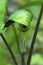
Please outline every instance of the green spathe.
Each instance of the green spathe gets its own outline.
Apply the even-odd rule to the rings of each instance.
[[[9,18],[9,20],[12,20],[18,23],[28,26],[30,25],[30,22],[32,18],[32,13],[30,11],[24,10],[17,10],[19,11],[15,11]]]
[[[6,6],[7,0],[0,0],[0,34],[3,30],[4,26],[4,19],[6,10]]]

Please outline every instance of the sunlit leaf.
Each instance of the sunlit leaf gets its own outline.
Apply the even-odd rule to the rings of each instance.
[[[32,13],[28,11],[24,10],[17,10],[19,11],[15,11],[9,18],[9,20],[12,20],[23,25],[27,25],[26,26],[30,25],[30,22],[32,18]]]
[[[4,20],[6,9],[6,4],[7,0],[0,0],[0,34],[3,30],[4,26]]]

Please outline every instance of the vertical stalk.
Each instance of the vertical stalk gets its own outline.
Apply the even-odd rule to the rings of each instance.
[[[16,30],[14,25],[13,23],[12,27],[15,37],[18,47],[19,52],[20,52],[19,43],[19,38],[18,38]]]
[[[13,29],[16,40],[16,41],[19,46],[19,41],[16,30],[14,24],[12,25],[12,29]]]
[[[24,65],[24,57],[25,53],[21,53],[21,65]]]
[[[35,30],[32,41],[30,49],[28,58],[27,63],[27,65],[30,65],[32,54],[35,42],[38,30],[41,19],[43,10],[43,3],[41,9],[38,19]]]
[[[0,35],[2,38],[5,44],[9,51],[10,55],[11,55],[15,65],[18,65],[14,55],[12,51],[5,38],[2,33]]]

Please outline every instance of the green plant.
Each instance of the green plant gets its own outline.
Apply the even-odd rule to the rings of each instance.
[[[13,27],[13,29],[15,33],[15,37],[18,38],[18,40],[16,39],[17,42],[18,43],[18,46],[19,48],[18,48],[20,50],[19,52],[20,52],[21,55],[21,63],[23,65],[26,63],[24,62],[24,56],[27,48],[26,45],[27,40],[30,34],[29,33],[30,32],[31,22],[33,17],[34,17],[33,14],[31,13],[32,11],[31,10],[29,11],[29,10],[28,11],[26,9],[23,9],[20,5],[21,9],[20,9],[12,13],[8,19],[8,20],[6,20],[6,22],[4,23],[4,20],[5,18],[4,17],[5,17],[5,11],[6,11],[6,3],[7,3],[7,0],[5,0],[4,1],[2,0],[0,2],[1,6],[0,6],[0,35],[5,43],[5,44],[9,51],[11,55],[15,65],[18,65],[17,61],[16,60],[15,56],[14,55],[10,47],[2,33],[4,29],[8,28],[10,25],[14,24],[15,28]],[[31,62],[31,56],[32,56],[33,48],[34,48],[34,43],[35,43],[36,35],[37,35],[38,29],[39,28],[40,20],[41,20],[42,12],[43,12],[43,4],[42,3],[43,1],[38,1],[39,4],[41,5],[42,4],[41,10],[39,14],[38,20],[36,25],[35,32],[34,32],[33,39],[32,39],[31,47],[30,47],[29,56],[28,57],[27,65],[30,65],[30,62]],[[19,30],[20,39],[19,36],[16,34],[16,32],[18,32],[18,31],[16,30],[16,32],[15,32],[15,29],[17,24],[17,29]],[[35,5],[34,3],[37,1],[32,1],[32,2],[30,1],[30,3],[28,4],[29,6],[34,4]],[[23,6],[25,8],[25,6]],[[31,4],[31,3],[33,3]],[[2,7],[2,6],[4,6]],[[31,11],[31,12],[30,11]],[[21,43],[20,43],[21,42]]]
[[[2,1],[4,0],[0,0],[0,34],[2,32],[5,24],[4,23],[4,19],[6,10],[6,6],[7,0]]]

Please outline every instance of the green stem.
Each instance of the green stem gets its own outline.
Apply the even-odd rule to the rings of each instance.
[[[18,65],[14,55],[12,51],[5,38],[2,33],[1,35],[0,33],[0,35],[5,43],[5,44],[9,51],[10,55],[11,55],[15,65]]]
[[[27,63],[27,65],[30,65],[32,55],[35,42],[38,30],[41,19],[43,10],[43,3],[41,9],[38,19],[35,30],[32,41],[30,49],[28,58]]]

